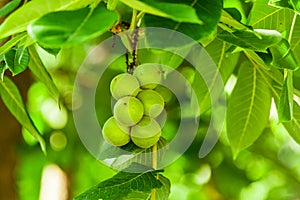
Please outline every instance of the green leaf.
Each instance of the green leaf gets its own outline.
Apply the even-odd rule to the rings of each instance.
[[[48,53],[54,56],[57,56],[61,49],[59,48],[53,48],[55,49],[50,48],[46,48],[40,47],[42,48]]]
[[[51,77],[49,73],[45,67],[38,54],[34,46],[30,46],[29,48],[28,46],[30,58],[29,67],[29,68],[32,72],[48,89],[53,97],[58,100],[60,95],[58,90]]]
[[[294,56],[299,64],[300,62],[300,54],[295,52],[300,52],[300,29],[297,27],[300,27],[300,17],[296,16],[295,22],[293,30],[290,30],[296,13],[292,10],[283,8],[275,8],[271,6],[268,6],[268,0],[256,0],[250,13],[248,20],[248,24],[255,28],[259,28],[276,30],[281,33],[287,38],[290,33],[288,32],[292,31],[290,43],[291,50],[294,52]]]
[[[293,52],[290,48],[290,46],[287,40],[283,39],[282,40],[282,41],[275,45],[269,48],[270,51],[272,55],[272,59],[271,66],[282,69],[289,69],[294,70],[298,69],[298,64],[296,60],[295,59]]]
[[[4,5],[0,10],[0,17],[2,17],[8,14],[18,7],[19,3],[20,5],[21,0],[13,0],[9,2]]]
[[[32,22],[47,13],[56,11],[61,10],[66,10],[75,9],[87,6],[89,4],[94,2],[94,0],[52,0],[51,1],[47,0],[35,0],[27,3],[23,6],[18,9],[6,18],[4,22],[0,25],[0,39],[21,32],[26,31],[27,26]]]
[[[4,60],[3,61],[4,57],[2,56],[0,56],[1,57],[0,60],[0,77],[2,82],[3,80],[5,71],[7,68],[7,67]]]
[[[133,163],[138,163],[149,166],[152,166],[152,160],[153,162],[151,151],[152,153],[152,147],[148,148],[149,149],[140,148],[135,145],[131,142],[130,143],[120,148],[105,143],[101,148],[97,158],[103,160],[110,158],[110,166],[116,169],[121,170],[125,169]],[[161,137],[157,144],[158,149],[162,149],[161,148],[166,146],[167,142],[164,138]],[[161,159],[163,159],[163,156],[164,152],[162,151],[158,151],[160,152],[157,156],[158,163]],[[146,153],[151,153],[146,155],[145,156]],[[128,155],[129,156],[124,156],[124,155]]]
[[[267,52],[269,53],[257,52],[252,52],[261,58],[259,59],[264,62],[266,66],[270,66],[272,61],[272,57],[271,53]]]
[[[254,61],[257,65],[265,69],[269,69],[270,68],[267,64],[267,62],[271,63],[272,59],[271,55],[269,54],[264,56],[268,58],[263,59],[265,57],[261,57],[261,54],[258,54],[262,52],[257,52],[250,50],[245,50],[243,51],[246,56],[250,59]],[[268,57],[266,56],[268,55]]]
[[[293,10],[299,14],[300,16],[300,1],[298,0],[269,0],[269,5],[271,5],[275,7],[279,7],[288,8]]]
[[[285,9],[282,8],[278,9],[271,6],[268,6],[268,0],[256,0],[250,12],[247,24],[254,27],[255,28],[265,29],[276,30],[281,33],[283,34],[287,34],[286,31],[290,29],[293,20],[294,14],[295,13],[291,10]]]
[[[237,8],[224,8],[224,11],[222,13],[222,17],[224,12],[225,13],[227,12],[231,17],[232,15],[232,18],[239,22],[242,20],[242,16],[240,12]]]
[[[10,111],[24,128],[26,128],[39,142],[41,146],[43,152],[46,153],[46,146],[44,141],[40,134],[33,123],[27,111],[19,91],[15,84],[8,78],[4,76],[4,80],[0,82],[0,92],[2,99],[4,103]]]
[[[146,193],[138,191],[134,191],[128,194],[128,195],[123,197],[122,199],[135,200],[148,200],[151,196],[151,194],[150,193]]]
[[[297,15],[295,21],[294,29],[292,30],[290,31],[292,31],[292,35],[290,43],[290,45],[291,49],[294,53],[295,51],[294,56],[297,61],[297,63],[300,63],[300,54],[295,52],[300,52],[300,29],[297,27],[300,27],[300,19],[299,15]],[[299,71],[300,73],[300,70]]]
[[[110,10],[115,10],[116,7],[119,1],[120,0],[108,0],[107,4],[107,8]]]
[[[294,100],[293,109],[293,113],[292,120],[288,122],[284,122],[283,124],[286,129],[289,133],[292,138],[299,144],[300,144],[300,107]]]
[[[176,50],[173,50],[173,52],[161,49],[140,49],[138,53],[140,63],[157,63],[168,66],[175,69],[176,68],[184,61],[183,55],[187,56],[190,51],[191,47],[187,45],[186,47],[176,48]]]
[[[44,47],[55,48],[59,48],[62,46],[69,46],[77,43],[81,43],[88,40],[95,38],[106,32],[109,28],[113,26],[118,19],[118,16],[115,12],[107,10],[107,8],[102,4],[95,9],[87,8],[83,8],[78,10],[70,11],[60,11],[52,13],[47,14],[32,23],[28,27],[28,32],[32,38],[34,38],[40,44]]]
[[[168,3],[160,1],[154,1],[146,0],[142,1],[134,0],[121,0],[122,2],[123,3],[135,9],[140,10],[146,13],[147,13],[161,17],[168,18],[178,22],[186,22],[191,23],[202,24],[202,22],[198,17],[196,11],[190,6],[182,4],[176,3]]]
[[[260,135],[267,124],[270,110],[271,102],[271,97],[268,86],[264,81],[260,74],[256,68],[258,66],[253,66],[247,62],[242,64],[239,70],[238,79],[230,98],[227,113],[227,130],[228,138],[230,142],[234,157],[235,159],[240,151],[250,146]]]
[[[172,20],[152,15],[144,15],[145,27],[160,27],[164,28],[173,29],[189,36],[195,40],[199,41],[210,36],[216,29],[218,23],[220,18],[223,5],[223,1],[219,0],[186,0],[182,1],[178,0],[168,0],[168,2],[179,3],[183,3],[187,5],[191,6],[195,9],[199,19],[204,23],[202,24],[184,23],[176,22]]]
[[[26,33],[22,33],[14,37],[8,41],[2,46],[0,48],[0,55],[4,54],[5,53],[11,49],[15,46],[22,40],[26,38],[27,34]]]
[[[156,200],[168,200],[168,197],[170,193],[170,190],[171,184],[169,179],[161,175],[159,175],[159,180],[162,184],[162,187],[155,189],[156,191]]]
[[[217,70],[215,70],[211,73],[206,76],[206,78],[210,84],[206,85],[201,75],[196,73],[192,86],[196,92],[197,100],[199,104],[201,114],[207,112],[211,107],[211,96],[210,92],[212,91],[217,80],[217,78],[219,72],[225,84],[233,72],[237,64],[240,54],[238,53],[225,53],[229,45],[219,39],[215,39],[213,42],[208,45],[205,49],[210,56],[216,64]],[[219,93],[214,95],[219,95],[222,91],[215,89],[213,90]],[[199,55],[194,55],[197,56]]]
[[[16,50],[14,49],[12,49],[10,50],[4,54],[4,60],[8,68],[11,68],[13,71],[14,66],[14,62],[16,53]]]
[[[29,59],[30,60],[28,48],[21,47],[17,49],[15,58],[14,65],[13,75],[16,75],[24,71],[27,67],[29,63]]]
[[[100,200],[98,199],[107,200],[125,200],[127,196],[134,195],[144,196],[148,197],[153,189],[162,187],[167,184],[165,178],[161,175],[158,176],[159,178],[157,179],[158,172],[159,171],[153,171],[150,169],[145,168],[145,171],[142,173],[130,173],[121,171],[117,174],[111,178],[105,181],[98,184],[98,185],[91,188],[87,191],[80,195],[74,198],[74,200]],[[135,164],[129,166],[131,170],[135,167],[141,168],[142,167]]]
[[[269,71],[264,70],[260,72],[265,83],[272,91],[275,102],[278,108],[280,106],[278,106],[280,99],[280,94],[281,92],[279,88],[282,88],[283,76],[283,74],[278,70],[273,68],[272,70],[267,70]],[[300,144],[300,107],[297,102],[293,101],[293,113],[292,118],[290,121],[282,123],[288,132],[291,137],[299,144]],[[272,77],[273,81],[272,81],[267,78],[268,76]]]
[[[4,59],[6,63],[8,68],[12,73],[14,75],[16,75],[22,72],[27,68],[29,61],[29,53],[27,48],[21,47],[16,50],[14,49],[9,50],[4,56],[5,57]]]
[[[291,120],[293,115],[293,80],[292,75],[294,74],[289,73],[288,74],[284,81],[280,95],[280,99],[278,105],[278,112],[279,122],[286,122]]]
[[[268,48],[276,44],[282,40],[282,37],[280,33],[276,31],[272,30],[256,29],[253,31],[248,29],[246,30],[237,30],[233,32],[229,32],[224,30],[219,33],[218,33],[217,37],[229,43],[246,49],[250,49],[252,50],[265,52]]]
[[[227,24],[227,25],[235,28],[236,29],[246,29],[249,27],[247,27],[243,24],[239,22],[236,18],[234,18],[227,12],[225,12],[229,10],[227,9],[223,10],[222,11],[222,16],[221,14],[220,22]],[[240,17],[241,13],[237,10],[236,13],[237,11]],[[235,10],[237,9],[235,8],[234,8]],[[239,18],[238,16],[237,18]]]

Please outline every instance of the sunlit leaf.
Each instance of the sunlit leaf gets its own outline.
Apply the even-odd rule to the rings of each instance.
[[[186,22],[191,23],[202,24],[202,22],[198,17],[195,10],[194,11],[193,7],[178,3],[169,3],[161,1],[154,1],[146,0],[142,1],[132,0],[121,0],[123,3],[135,9],[140,10],[146,13],[147,13],[161,17],[168,18],[178,22]]]
[[[211,95],[210,93],[215,84],[219,72],[225,84],[235,68],[239,58],[240,53],[231,54],[233,53],[226,53],[226,49],[230,46],[223,41],[216,39],[205,48],[208,53],[211,57],[216,65],[217,70],[211,72],[212,74],[207,75],[205,79],[209,79],[210,85],[206,85],[201,75],[196,73],[194,80],[192,84],[193,87],[196,92],[197,100],[199,104],[201,113],[204,113],[210,109],[211,105]],[[216,90],[219,94],[224,91]],[[218,93],[213,95],[219,95]]]
[[[88,200],[86,199],[93,200],[99,199],[106,200],[115,200],[119,199],[122,200],[129,199],[125,197],[132,195],[140,197],[144,196],[148,197],[150,194],[152,189],[158,188],[162,187],[167,184],[165,178],[161,175],[158,176],[159,178],[157,179],[158,172],[159,171],[153,171],[150,169],[145,168],[143,173],[130,173],[122,171],[117,174],[111,178],[105,181],[98,184],[98,185],[91,188],[87,191],[80,195],[74,198],[74,200]],[[137,164],[132,164],[130,167],[131,170],[135,167],[141,168],[143,166],[137,166]],[[163,199],[168,199],[166,198],[160,198]]]
[[[146,14],[144,17],[145,25],[149,27],[161,27],[175,30],[185,34],[198,41],[207,37],[211,35],[215,31],[220,18],[223,4],[221,0],[201,0],[203,1],[198,0],[194,1],[195,0],[186,0],[182,1],[176,0],[177,1],[172,0],[172,1],[168,0],[168,2],[178,3],[182,3],[191,6],[195,9],[199,19],[203,22],[203,24],[183,23],[175,22],[175,21],[160,17]]]
[[[295,52],[300,52],[300,29],[297,27],[300,27],[300,17],[295,15],[294,11],[289,9],[281,8],[275,8],[271,6],[268,6],[268,0],[257,0],[254,4],[249,15],[248,24],[255,28],[259,28],[276,30],[285,35],[286,40],[292,30],[290,45],[291,49],[294,53],[295,51],[294,55],[299,64],[300,61],[300,54]],[[293,22],[295,19],[294,29],[290,30]],[[296,19],[293,18],[296,17]]]
[[[293,10],[299,14],[300,14],[300,1],[298,0],[269,0],[269,5],[271,5],[277,7],[281,7],[288,8]]]
[[[300,28],[299,30],[300,24],[300,16],[298,15],[296,16],[294,17],[296,17],[295,22],[294,28],[293,30],[291,39],[290,44],[291,49],[294,53],[294,57],[296,58],[298,65],[300,62],[300,54],[297,52],[300,52]],[[300,72],[300,69],[298,69],[298,72]]]
[[[299,144],[300,144],[300,107],[294,100],[293,111],[293,115],[292,120],[291,120],[288,122],[284,122],[283,124],[284,126],[287,130],[293,139]]]
[[[261,54],[257,54],[262,52],[257,52],[250,50],[244,50],[244,52],[247,56],[249,58],[254,61],[257,65],[265,69],[266,69],[270,68],[267,63],[267,62],[271,63],[272,59],[272,58],[270,54],[264,55],[269,57],[266,59],[262,59],[265,57],[261,57]]]
[[[109,28],[113,26],[118,19],[118,16],[115,12],[107,10],[107,8],[102,4],[94,9],[88,8],[83,8],[78,10],[70,11],[60,11],[52,13],[47,14],[32,23],[28,27],[28,33],[40,44],[44,47],[54,48],[58,48],[62,46],[71,45],[89,40],[99,36],[104,33],[108,31]]]
[[[270,47],[276,44],[282,40],[282,37],[280,33],[276,31],[272,30],[256,29],[254,31],[247,29],[249,30],[237,30],[233,32],[229,32],[224,30],[222,31],[218,34],[218,38],[223,40],[229,43],[243,48],[248,49],[259,51],[265,51]]]
[[[268,0],[256,0],[249,14],[249,18],[248,19],[247,24],[252,26],[255,28],[265,29],[276,30],[281,33],[283,33],[289,29],[293,19],[294,14],[293,11],[287,9],[279,8],[279,9],[268,5]]]
[[[278,113],[279,121],[282,122],[290,121],[292,119],[293,113],[293,82],[292,75],[290,72],[289,74],[285,79],[281,90],[279,103],[278,104]]]
[[[283,78],[283,74],[276,70],[269,71],[259,70],[259,72],[262,76],[263,79],[265,83],[271,90],[273,94],[273,97],[278,108],[278,104],[280,100],[280,96],[281,90],[278,88],[282,88],[282,84],[284,80]],[[283,124],[286,129],[292,138],[299,144],[300,144],[300,106],[294,100],[293,105],[293,113],[292,118],[291,120],[287,122],[283,122]],[[270,76],[273,80],[273,83],[268,77]]]
[[[30,57],[29,68],[36,77],[38,79],[46,86],[54,98],[57,100],[59,99],[59,92],[51,77],[49,73],[45,67],[36,50],[34,46],[30,46],[29,48],[28,46]]]
[[[19,91],[15,84],[8,78],[4,76],[4,80],[0,82],[0,94],[4,103],[10,111],[12,113],[22,126],[26,128],[39,142],[43,151],[46,152],[46,148],[45,143],[43,139],[33,123],[27,111]]]
[[[27,34],[26,33],[22,33],[18,35],[17,35],[8,41],[3,45],[0,48],[0,55],[5,53],[18,44],[22,39],[26,38]]]
[[[271,103],[271,95],[269,91],[268,85],[266,85],[263,79],[256,68],[256,66],[253,66],[248,63],[243,63],[239,70],[238,79],[230,98],[228,107],[227,118],[227,130],[228,138],[230,142],[234,157],[242,150],[248,147],[259,137],[267,123],[269,115]]]
[[[119,1],[120,0],[108,0],[107,4],[107,8],[110,10],[115,10],[116,7]]]
[[[221,14],[220,22],[224,23],[230,26],[235,28],[236,29],[246,29],[247,27],[238,21],[241,16],[240,15],[241,15],[239,11],[235,8],[231,8],[230,10],[226,9],[222,11],[222,16]],[[228,13],[233,10],[235,13],[238,12],[237,14],[233,15],[232,13]],[[238,15],[234,19],[234,17],[232,17],[236,15]],[[239,19],[236,19],[237,18]]]
[[[37,19],[47,13],[56,11],[61,10],[66,10],[75,9],[79,8],[84,7],[95,1],[93,0],[51,0],[52,1],[46,0],[35,0],[29,2],[23,6],[18,9],[6,18],[4,22],[0,25],[0,38],[4,38],[17,33],[25,31],[28,25],[33,21]]]
[[[179,49],[174,50],[174,52],[167,51],[162,49],[140,49],[139,52],[139,60],[142,64],[143,63],[153,62],[168,66],[175,69],[176,68],[182,63],[184,59],[182,56],[184,55],[186,56],[190,51],[191,47],[187,46],[188,47],[177,48]]]

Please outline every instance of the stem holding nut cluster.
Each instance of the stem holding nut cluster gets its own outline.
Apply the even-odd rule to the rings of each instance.
[[[157,168],[157,142],[152,148],[152,167],[155,171]],[[156,189],[152,189],[151,194],[151,200],[156,200]],[[157,178],[158,180],[159,176],[157,173],[156,180]]]

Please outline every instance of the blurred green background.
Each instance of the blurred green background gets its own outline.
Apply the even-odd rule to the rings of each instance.
[[[36,81],[28,71],[13,79],[21,89],[23,96],[26,100],[29,112],[34,122],[46,141],[48,153],[46,157],[42,152],[37,142],[26,130],[22,129],[5,108],[1,102],[0,107],[1,111],[0,116],[1,129],[0,140],[1,157],[0,168],[0,193],[1,199],[16,199],[25,200],[44,199],[59,200],[70,199],[102,181],[113,176],[116,172],[97,160],[89,154],[79,139],[74,126],[72,116],[72,94],[74,78],[89,49],[89,45],[82,45],[63,50],[55,57],[42,50],[39,52],[45,64],[52,75],[62,95],[62,103],[59,108],[56,101],[51,97],[44,85]],[[166,168],[164,174],[171,182],[171,189],[170,200],[218,200],[233,199],[246,200],[253,199],[258,200],[269,199],[273,200],[292,199],[299,199],[300,193],[300,146],[293,141],[282,126],[278,124],[275,118],[271,116],[268,127],[254,145],[246,150],[242,151],[236,160],[232,159],[231,150],[226,137],[226,132],[223,132],[216,146],[205,158],[199,159],[198,154],[209,123],[209,113],[201,118],[199,130],[195,140],[186,153],[175,162]],[[105,101],[110,100],[109,91],[104,91],[105,84],[99,86],[103,98],[96,96],[98,115],[101,124],[112,114],[108,105],[103,106]],[[108,70],[103,81],[107,85],[113,76],[125,69],[125,57],[120,57]],[[177,128],[178,119],[174,116],[165,126],[163,135],[170,141]],[[178,113],[178,104],[175,100],[166,110],[172,113]],[[80,99],[75,99],[76,103],[80,104]],[[234,85],[234,75],[231,82],[229,83]],[[187,95],[188,91],[184,91],[182,95]],[[178,68],[182,71],[182,66]]]

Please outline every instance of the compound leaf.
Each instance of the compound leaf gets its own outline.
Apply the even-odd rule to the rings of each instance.
[[[128,199],[127,197],[133,196],[139,199],[146,199],[150,196],[152,188],[153,189],[164,187],[168,187],[168,181],[166,181],[166,178],[157,173],[160,171],[154,171],[150,169],[134,163],[129,166],[132,170],[134,167],[138,167],[138,169],[144,168],[146,170],[142,173],[130,173],[122,171],[117,174],[111,178],[105,181],[98,184],[98,185],[91,188],[87,191],[77,197],[73,200],[96,200],[100,199],[105,200],[123,200]],[[162,198],[166,196],[161,194],[162,200],[168,198]]]
[[[264,81],[257,69],[247,62],[242,64],[239,70],[238,79],[230,98],[228,107],[227,120],[227,130],[228,138],[231,144],[232,150],[235,158],[240,151],[248,147],[259,137],[267,123],[269,115],[271,103],[271,95],[268,86]]]

